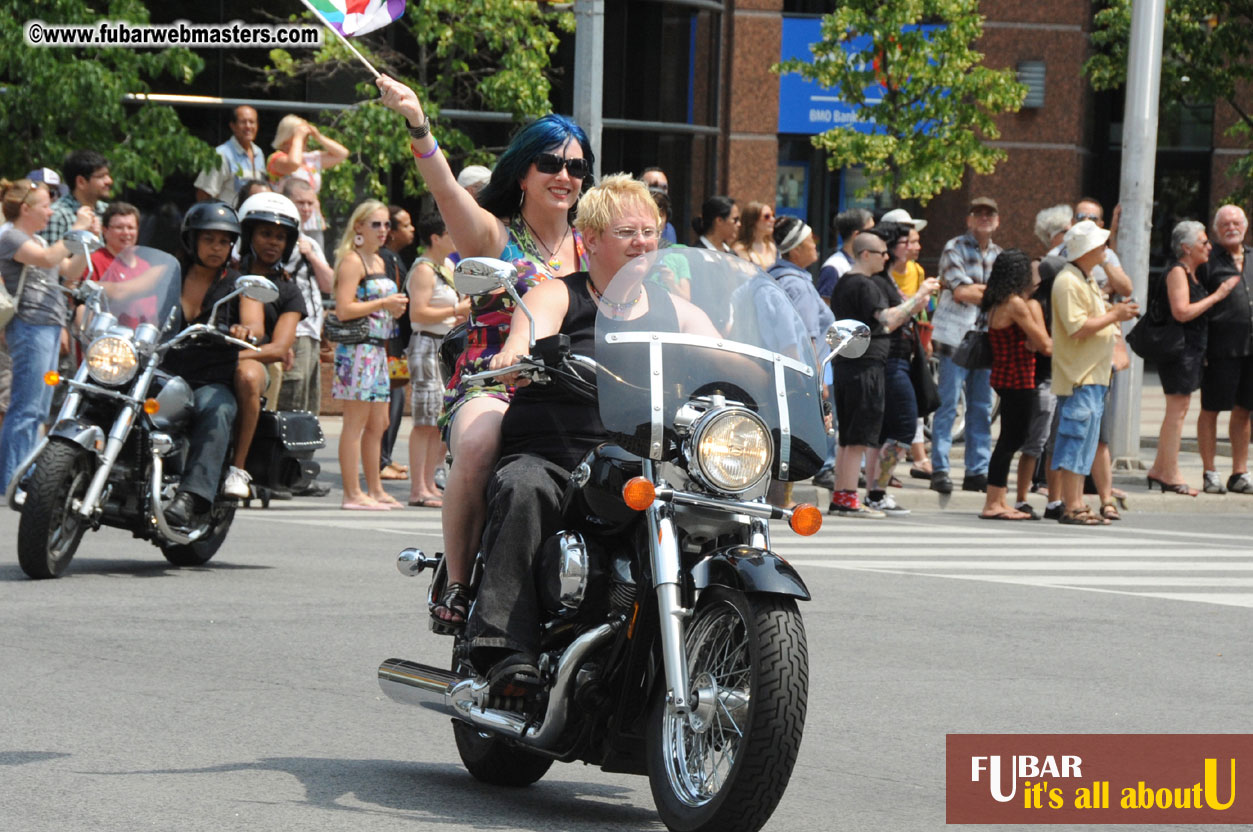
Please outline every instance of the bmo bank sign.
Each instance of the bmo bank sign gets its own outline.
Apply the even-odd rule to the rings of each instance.
[[[822,87],[794,73],[780,75],[778,133],[815,134],[837,127],[848,127],[863,133],[874,132],[874,122],[863,117],[860,108],[842,100],[838,89]],[[816,61],[810,45],[822,41],[821,19],[784,17],[782,23],[781,60],[798,59],[808,63]],[[870,36],[860,36],[843,45],[845,60],[864,64],[871,45]],[[870,105],[880,102],[883,91],[881,86],[875,85],[865,90],[865,104]],[[924,30],[939,28],[933,25],[915,27]]]

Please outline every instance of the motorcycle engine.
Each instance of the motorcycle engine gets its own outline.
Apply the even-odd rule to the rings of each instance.
[[[599,542],[576,531],[562,531],[548,538],[542,546],[539,557],[539,600],[545,610],[551,615],[562,618],[573,618],[583,611],[603,610],[608,587],[606,568],[608,556]]]

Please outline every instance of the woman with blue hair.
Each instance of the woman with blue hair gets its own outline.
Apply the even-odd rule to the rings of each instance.
[[[580,194],[592,185],[593,154],[584,131],[574,121],[553,113],[523,127],[500,157],[489,181],[475,200],[456,180],[436,140],[416,94],[404,84],[384,75],[377,80],[384,105],[406,117],[417,168],[429,189],[462,257],[490,256],[511,262],[519,271],[516,287],[519,296],[542,281],[587,269],[582,239],[570,223]],[[432,630],[451,633],[463,627],[470,601],[468,587],[474,552],[482,533],[486,513],[485,488],[500,451],[500,424],[513,392],[504,384],[466,389],[461,377],[485,369],[506,340],[515,304],[506,292],[474,298],[468,330],[468,346],[458,359],[446,391],[440,425],[454,461],[447,480],[442,518],[447,574],[446,590],[432,610]]]

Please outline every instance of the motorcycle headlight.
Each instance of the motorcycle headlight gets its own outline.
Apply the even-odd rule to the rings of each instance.
[[[113,336],[106,336],[97,339],[91,343],[87,350],[85,358],[90,376],[96,382],[103,385],[119,385],[125,383],[135,376],[138,363],[136,351],[127,339]]]
[[[772,442],[766,426],[755,414],[746,410],[733,409],[712,412],[701,419],[693,432],[691,444],[695,474],[707,485],[718,491],[733,493],[743,492],[759,482],[769,471],[772,458]]]

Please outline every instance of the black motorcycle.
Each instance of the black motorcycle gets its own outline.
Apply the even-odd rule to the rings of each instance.
[[[6,490],[8,506],[21,512],[17,545],[18,562],[29,578],[57,578],[67,569],[86,530],[109,526],[125,529],[157,545],[170,563],[185,567],[209,562],[225,540],[237,508],[236,500],[219,495],[207,514],[190,528],[171,527],[163,513],[176,494],[189,445],[188,430],[194,407],[193,390],[185,380],[158,368],[168,350],[192,348],[210,339],[248,349],[257,348],[226,333],[227,326],[215,324],[220,307],[241,295],[266,303],[278,296],[275,285],[261,276],[240,276],[233,292],[215,304],[208,325],[191,325],[169,338],[179,308],[181,282],[179,265],[167,252],[137,246],[121,252],[100,279],[83,280],[71,295],[83,306],[75,326],[84,358],[73,380],[51,373],[44,380],[51,385],[66,384],[68,391],[51,430],[17,469]],[[326,444],[313,413],[263,413],[248,458],[247,468],[258,488],[296,488],[318,473],[311,455]]]
[[[827,430],[820,388],[822,362],[788,298],[771,278],[746,261],[696,248],[671,249],[638,258],[613,279],[598,317],[595,358],[571,354],[560,336],[533,345],[531,355],[503,371],[593,394],[612,441],[593,450],[576,469],[562,501],[566,527],[544,543],[535,580],[547,612],[539,667],[546,684],[541,694],[520,698],[493,696],[455,654],[451,671],[391,658],[379,667],[380,685],[388,697],[450,715],[460,758],[473,776],[488,783],[517,786],[539,780],[554,761],[591,763],[607,771],[647,775],[660,817],[671,830],[757,830],[766,822],[784,793],[799,750],[807,711],[808,659],[804,626],[796,604],[810,595],[796,570],[771,550],[770,520],[786,521],[796,533],[814,534],[823,518],[816,507],[777,508],[764,501],[771,480],[802,480],[815,474],[827,453]],[[644,281],[675,287],[678,274],[693,287],[693,300],[724,335],[715,338],[672,331],[631,331],[630,304]],[[469,294],[513,289],[514,269],[502,262],[472,257],[458,265],[457,289]],[[407,548],[397,563],[403,575],[435,568],[428,604],[440,597],[446,577],[441,558]],[[868,329],[857,321],[841,321],[826,336],[835,352],[858,356],[868,343]]]

